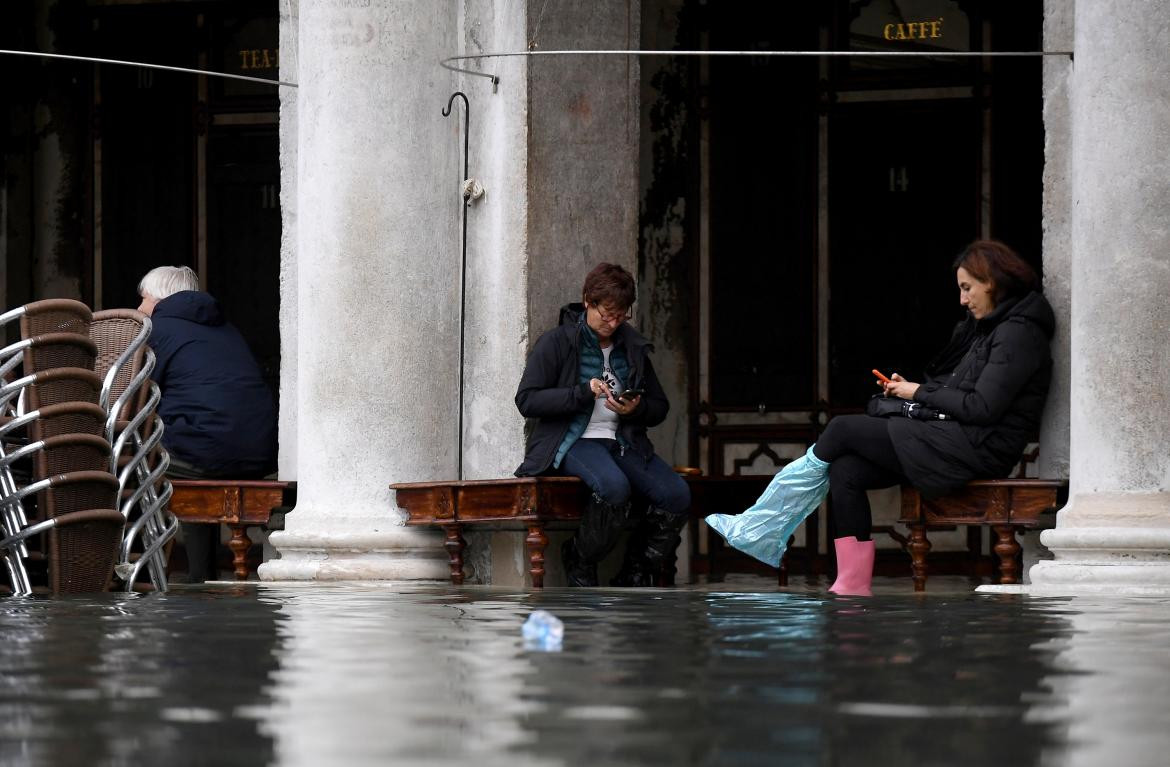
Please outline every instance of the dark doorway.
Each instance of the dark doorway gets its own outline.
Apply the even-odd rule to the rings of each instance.
[[[230,312],[232,320],[245,334],[274,392],[278,389],[280,339],[275,307],[279,306],[279,246],[281,231],[279,201],[279,167],[270,160],[278,155],[278,133],[274,125],[249,128],[213,128],[210,133],[207,155],[208,175],[207,207],[208,265],[207,288]]]
[[[687,219],[670,224],[689,234],[683,242],[694,308],[685,319],[692,339],[687,357],[690,462],[710,474],[771,473],[806,449],[834,415],[860,411],[875,388],[872,368],[917,379],[962,314],[950,264],[965,244],[982,237],[1000,238],[1040,266],[1043,139],[1039,58],[946,57],[945,52],[1041,51],[1042,1],[848,0],[799,3],[717,3],[698,0],[644,0],[642,32],[660,48],[665,34],[679,47],[742,52],[659,69],[646,93],[655,152],[670,138],[671,153],[655,155],[642,185],[658,199],[684,199]],[[825,568],[828,548],[823,523],[797,532],[795,570]],[[922,57],[768,57],[752,51],[918,52]],[[699,571],[723,555],[717,542],[695,549]],[[670,133],[654,116],[687,114],[688,128]],[[689,163],[688,172],[660,171],[664,159]],[[735,569],[753,569],[754,563],[725,551]],[[663,179],[699,179],[666,191]],[[652,269],[656,252],[641,267]]]
[[[94,304],[105,308],[138,306],[137,283],[147,270],[160,265],[185,265],[198,269],[196,258],[195,110],[197,79],[188,74],[118,66],[100,66],[95,75],[95,182],[99,209],[95,222],[98,239]],[[113,8],[97,16],[94,44],[102,57],[131,59],[172,66],[196,67],[196,20],[188,13],[178,13],[167,6],[130,8]]]
[[[721,409],[811,408],[816,401],[816,281],[818,60],[811,58],[760,57],[716,58],[710,61],[709,112],[710,308],[710,358],[710,402]],[[719,50],[806,50],[818,48],[820,27],[816,4],[762,3],[749,20],[740,4],[715,4],[710,7],[710,47]]]
[[[830,126],[829,205],[831,227],[829,299],[829,404],[833,411],[857,407],[876,391],[870,371],[876,367],[889,374],[896,371],[913,380],[948,338],[953,322],[961,317],[949,259],[977,236],[979,229],[979,109],[969,101],[930,100],[922,102],[849,104],[836,109]]]
[[[95,304],[105,307],[137,306],[136,283],[151,268],[163,264],[191,266],[249,342],[275,395],[279,388],[279,270],[280,244],[278,99],[275,87],[203,76],[101,65],[94,74],[95,129],[94,133],[95,233]],[[272,1],[196,3],[182,2],[102,6],[93,9],[93,45],[97,55],[275,79],[279,65],[277,9]]]

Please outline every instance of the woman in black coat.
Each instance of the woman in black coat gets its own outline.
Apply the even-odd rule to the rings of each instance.
[[[646,431],[664,420],[670,405],[650,362],[651,344],[627,322],[635,297],[634,277],[618,265],[601,263],[586,276],[581,303],[562,307],[559,326],[542,334],[531,351],[514,400],[521,414],[532,420],[524,461],[515,473],[519,476],[533,476],[551,472],[580,477],[593,492],[578,529],[561,547],[567,582],[572,586],[598,586],[597,565],[614,546],[627,522],[633,493],[651,503],[630,536],[622,569],[610,585],[650,586],[666,558],[677,549],[690,504],[689,486],[656,454]]]
[[[967,247],[954,263],[961,302],[969,314],[956,328],[949,343],[928,367],[923,383],[911,382],[896,374],[881,384],[886,395],[907,400],[892,418],[867,414],[836,417],[806,455],[782,469],[756,505],[741,515],[710,515],[706,521],[733,545],[771,564],[777,564],[790,534],[831,489],[838,577],[830,590],[836,593],[869,594],[874,555],[867,490],[909,483],[930,498],[952,492],[973,479],[1004,477],[1018,461],[1027,442],[1037,433],[1051,377],[1052,360],[1049,346],[1056,321],[1034,270],[1008,247],[995,241],[978,241]]]

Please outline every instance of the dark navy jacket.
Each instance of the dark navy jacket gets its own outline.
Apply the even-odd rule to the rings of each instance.
[[[158,360],[152,376],[160,386],[162,397],[158,411],[165,425],[163,445],[174,456],[214,476],[242,478],[259,477],[275,470],[276,444],[276,412],[271,394],[262,378],[260,369],[238,329],[225,321],[215,298],[205,292],[181,291],[158,302],[152,314],[153,329],[149,342]]]
[[[580,383],[580,336],[584,304],[574,303],[561,308],[559,325],[541,336],[531,350],[514,400],[521,414],[530,420],[525,459],[515,472],[516,476],[534,476],[549,471],[557,451],[577,414],[592,412],[595,400],[587,383]],[[656,376],[649,356],[654,347],[628,323],[621,323],[613,334],[614,354],[625,354],[629,365],[628,387],[645,389],[641,402],[631,415],[620,418],[618,436],[647,462],[654,455],[654,448],[645,431],[663,422],[669,412],[669,402]]]

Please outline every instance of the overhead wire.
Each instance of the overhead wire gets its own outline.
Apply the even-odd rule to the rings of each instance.
[[[6,55],[117,65],[193,74],[295,88],[299,86],[295,83],[276,79],[256,77],[200,69],[114,59],[33,51],[0,49],[0,55]]]
[[[454,62],[460,62],[496,58],[576,55],[591,56],[713,56],[790,57],[822,56],[833,57],[926,57],[930,58],[1067,56],[1072,59],[1073,51],[951,51],[947,50],[931,51],[836,51],[810,50],[790,51],[744,50],[531,50],[473,54],[447,57],[439,62],[442,67],[451,71],[491,79],[494,88],[500,84],[500,77],[496,74],[473,70],[455,66]]]

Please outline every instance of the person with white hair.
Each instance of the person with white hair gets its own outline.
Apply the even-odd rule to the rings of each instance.
[[[277,418],[273,397],[243,336],[225,319],[216,298],[201,290],[197,274],[187,266],[160,266],[146,274],[137,287],[142,300],[138,310],[151,317],[153,326],[149,343],[157,358],[152,377],[162,390],[158,412],[165,426],[162,443],[172,457],[168,475],[175,478],[206,479],[214,478],[257,479],[275,471]],[[199,583],[216,574],[217,529],[214,525],[183,524],[183,532],[189,560],[189,581]]]

